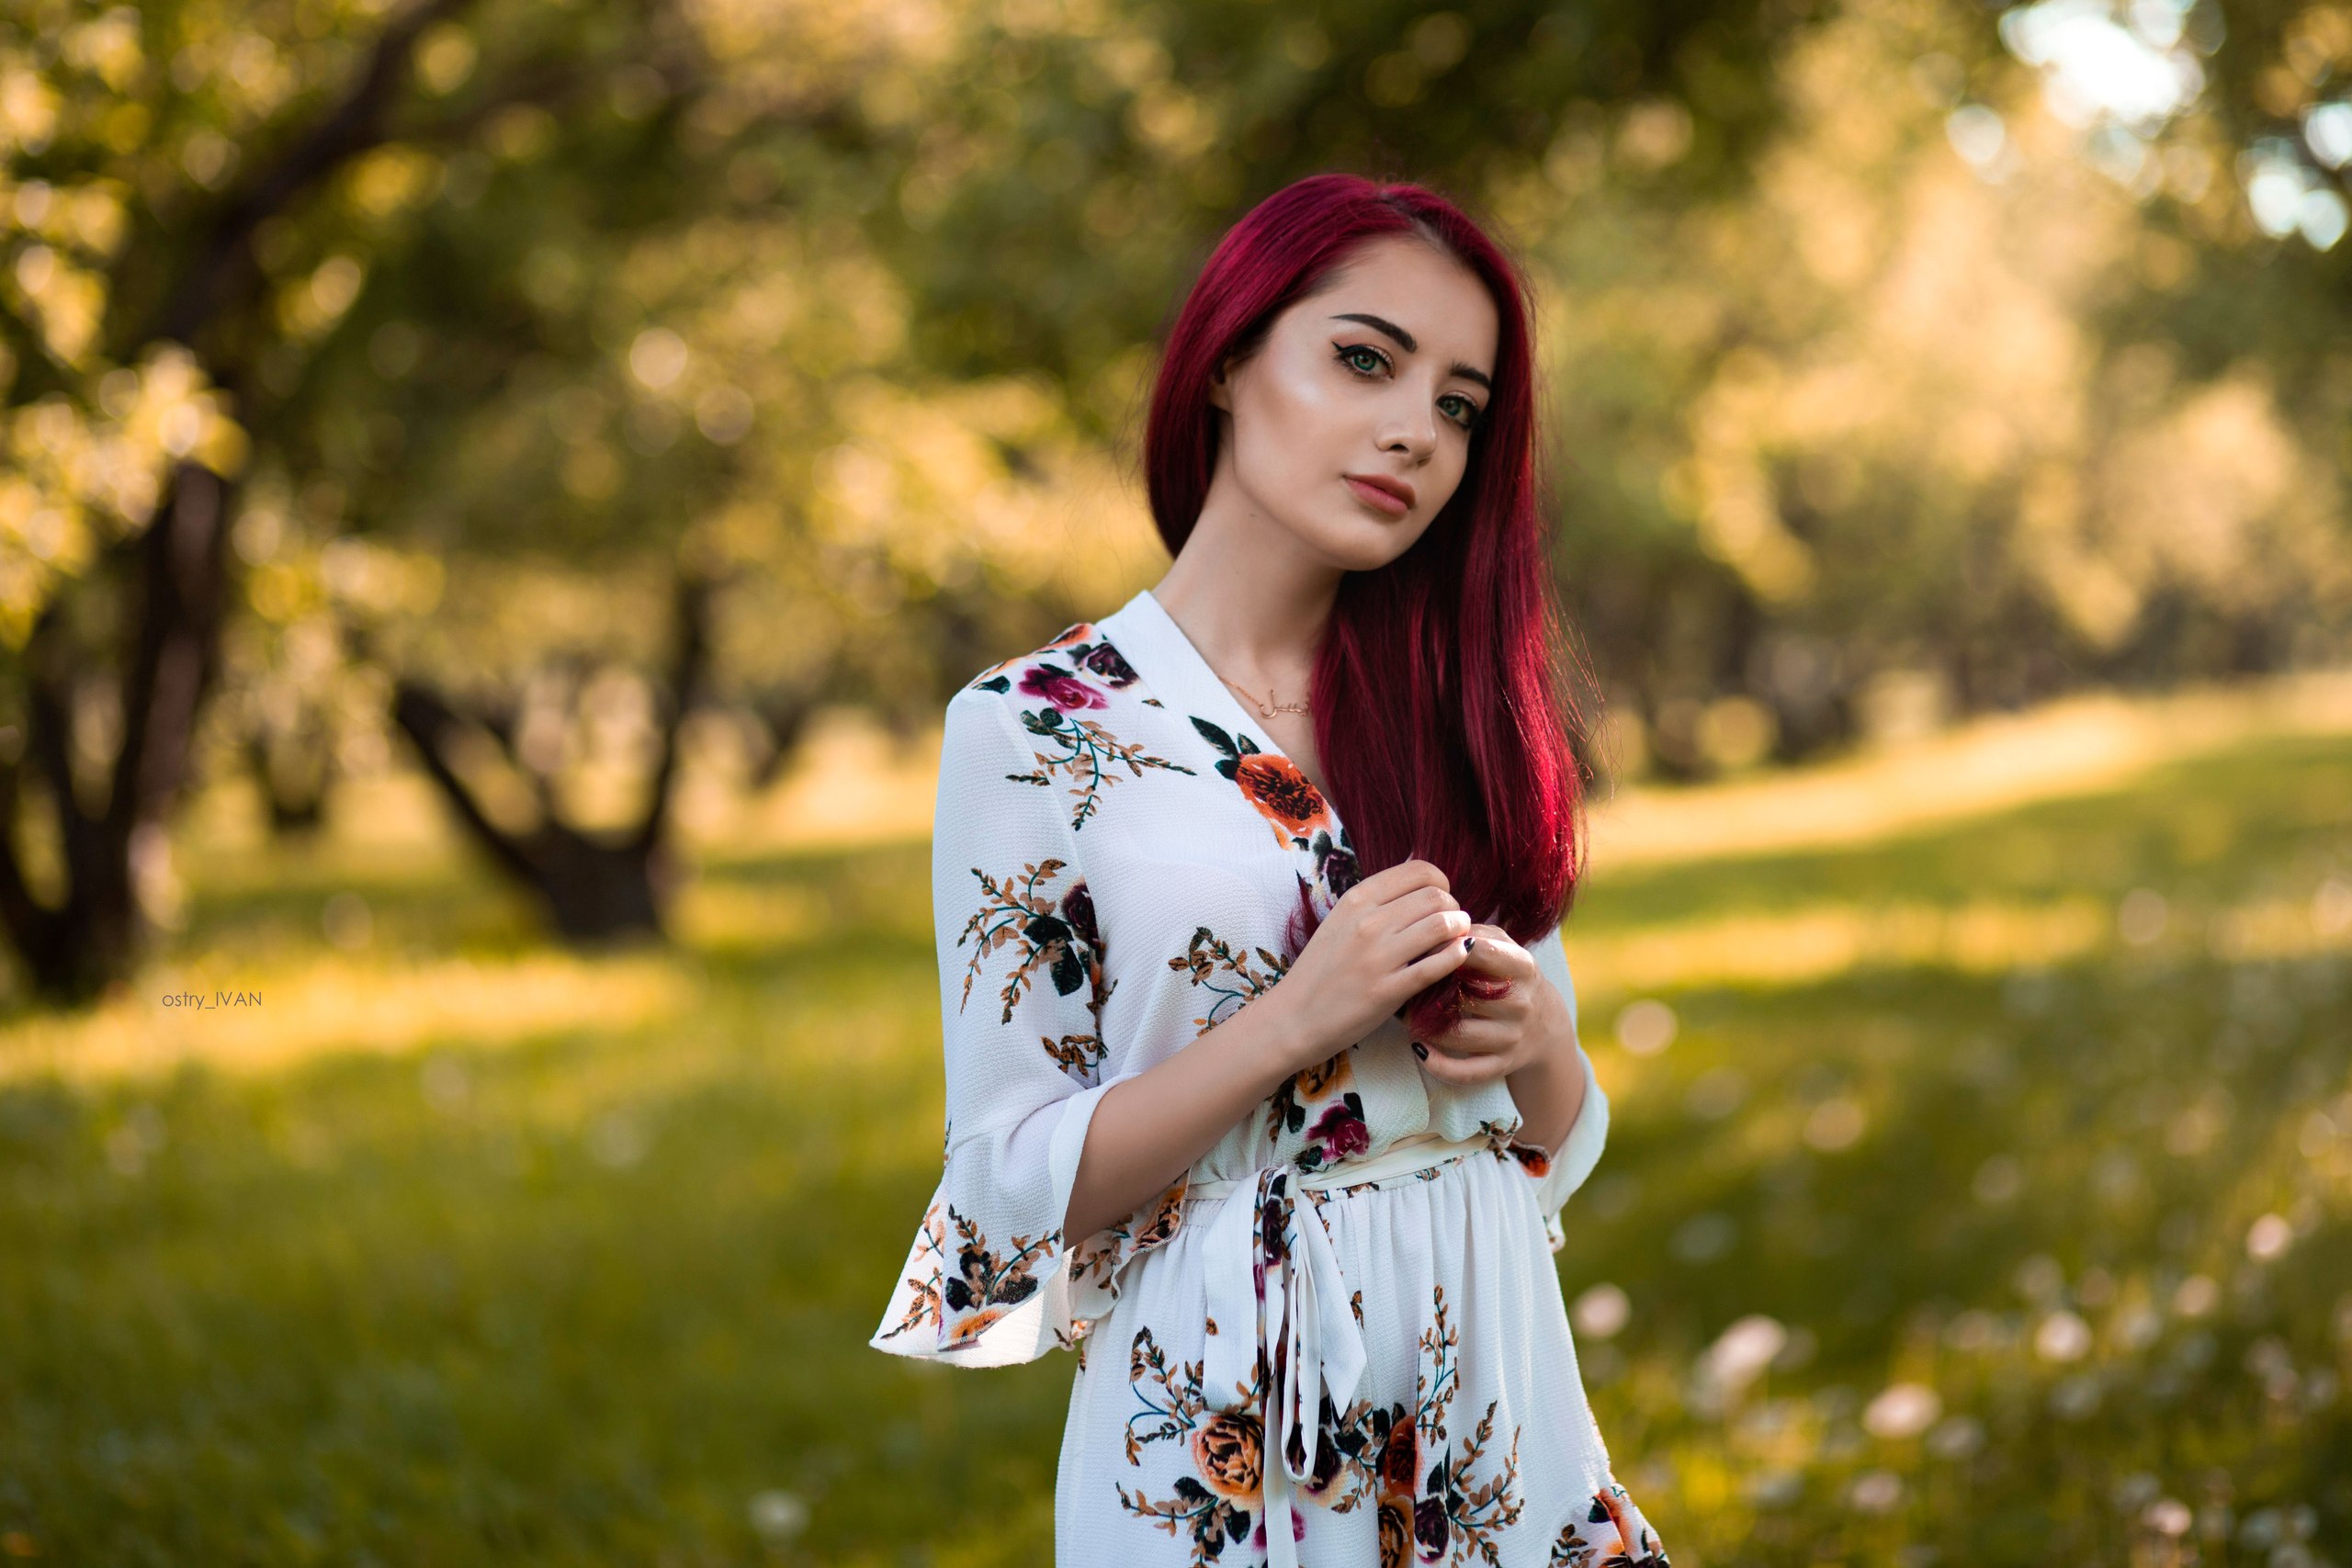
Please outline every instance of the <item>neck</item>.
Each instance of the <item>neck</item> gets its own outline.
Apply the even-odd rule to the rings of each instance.
[[[1222,676],[1252,691],[1262,701],[1270,687],[1280,703],[1303,702],[1342,573],[1284,547],[1290,542],[1282,530],[1260,519],[1244,531],[1206,508],[1176,559],[1151,593]]]

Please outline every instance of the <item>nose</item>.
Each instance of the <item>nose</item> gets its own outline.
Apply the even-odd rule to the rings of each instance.
[[[1416,392],[1409,402],[1399,398],[1385,413],[1378,445],[1384,452],[1404,454],[1417,463],[1425,462],[1435,450],[1438,437],[1434,413],[1429,398]]]

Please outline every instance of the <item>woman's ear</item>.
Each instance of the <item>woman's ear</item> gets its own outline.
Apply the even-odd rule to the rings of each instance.
[[[1229,358],[1220,364],[1211,377],[1207,400],[1212,407],[1231,412],[1229,373],[1232,362]]]

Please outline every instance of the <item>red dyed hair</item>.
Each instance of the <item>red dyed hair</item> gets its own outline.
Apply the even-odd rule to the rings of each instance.
[[[1269,196],[1238,221],[1214,249],[1170,330],[1151,395],[1143,456],[1153,520],[1171,556],[1181,551],[1206,499],[1220,437],[1208,390],[1218,367],[1253,353],[1283,310],[1312,293],[1365,243],[1388,235],[1415,235],[1467,267],[1493,297],[1500,332],[1492,387],[1457,491],[1410,548],[1385,568],[1344,575],[1311,677],[1310,702],[1317,754],[1363,874],[1419,857],[1440,866],[1463,908],[1524,943],[1548,931],[1570,908],[1582,870],[1581,716],[1562,673],[1570,644],[1547,560],[1536,457],[1532,342],[1523,277],[1507,254],[1452,201],[1423,186],[1333,173],[1303,178]],[[1412,998],[1404,1016],[1416,1033],[1442,1032],[1455,1015],[1468,971],[1458,971]]]

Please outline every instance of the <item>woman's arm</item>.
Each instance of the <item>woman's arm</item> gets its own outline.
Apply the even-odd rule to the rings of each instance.
[[[1116,1081],[1102,1094],[1090,1124],[1064,1225],[1065,1236],[1092,1235],[1141,1206],[1186,1170],[1291,1075],[1311,1063],[1298,1048],[1304,1032],[1282,1005],[1280,986],[1256,998],[1208,1032],[1133,1078]]]

